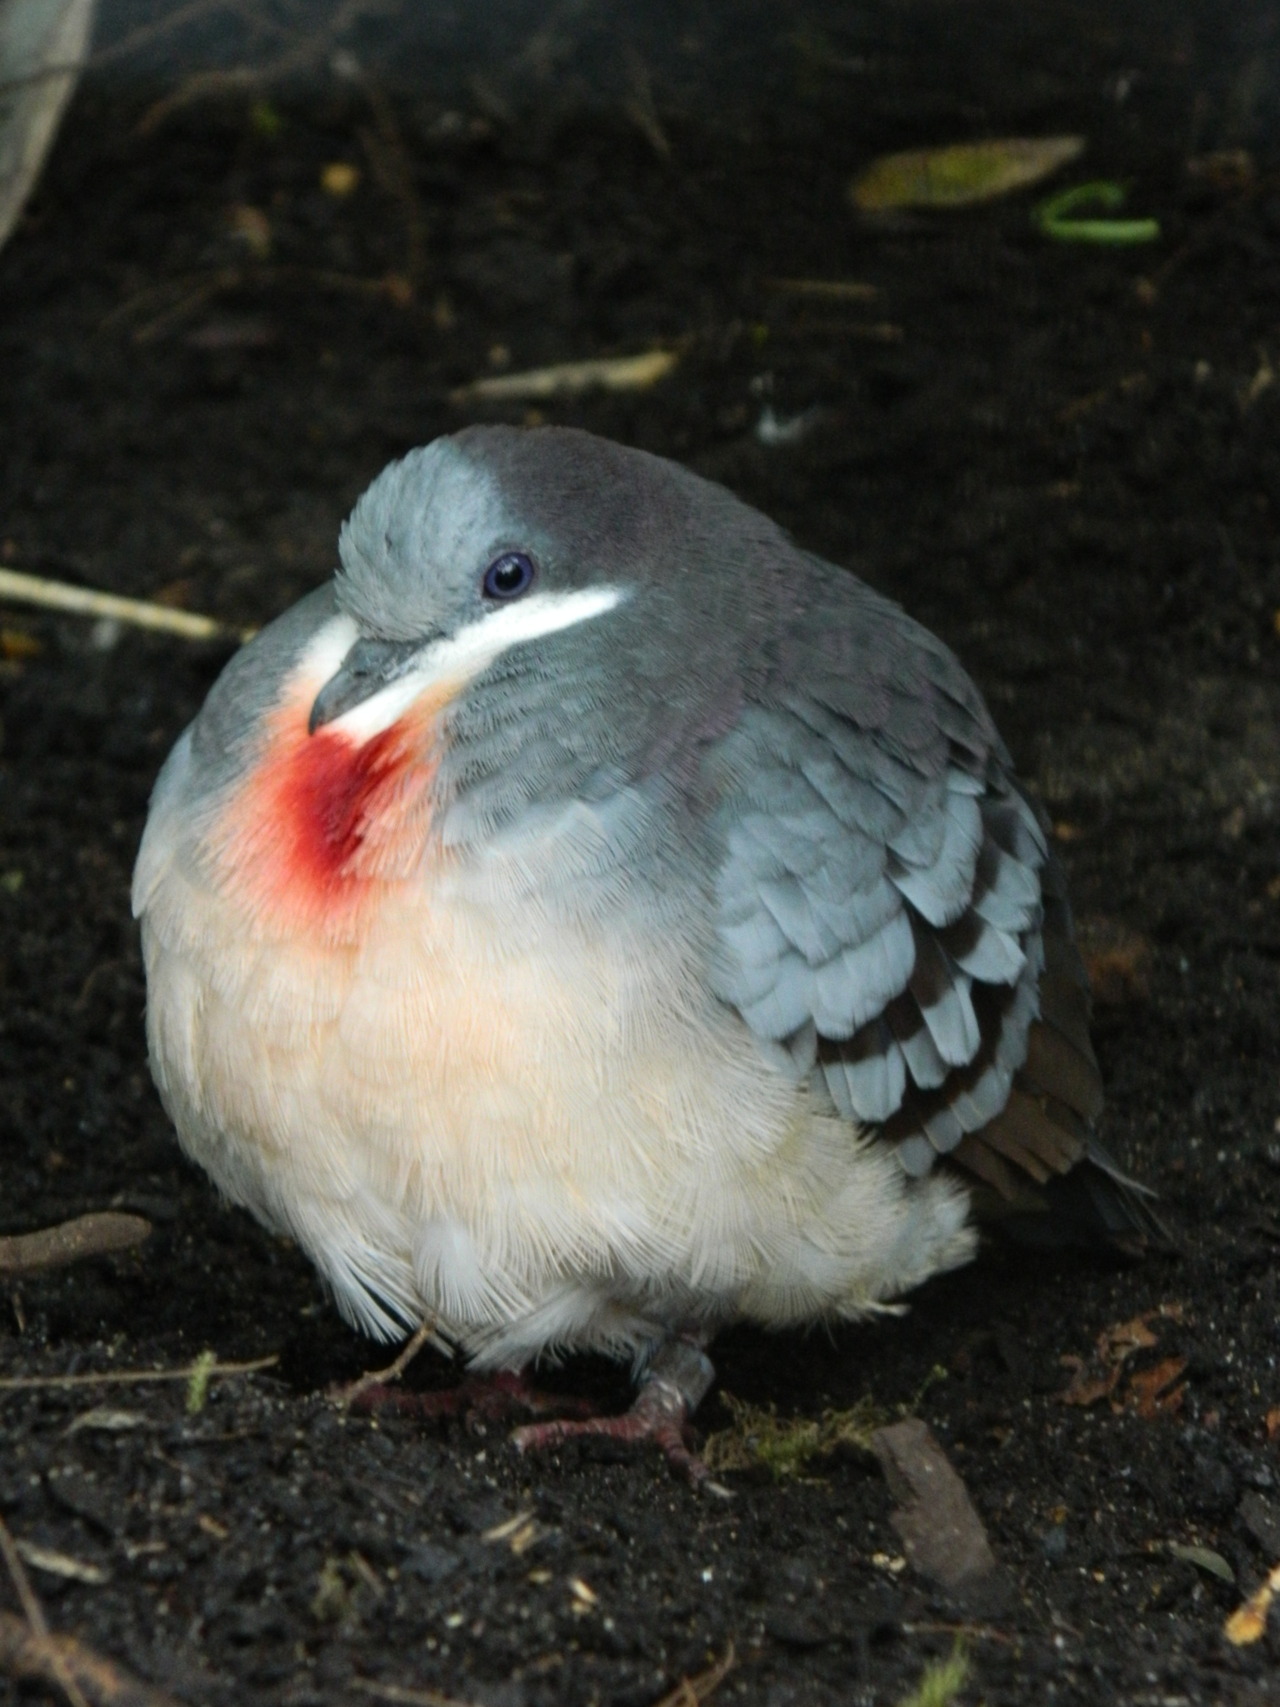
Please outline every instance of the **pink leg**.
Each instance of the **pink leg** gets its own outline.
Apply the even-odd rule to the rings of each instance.
[[[603,1438],[629,1443],[652,1443],[661,1449],[670,1465],[693,1485],[722,1495],[727,1491],[711,1480],[707,1466],[691,1447],[690,1418],[714,1380],[714,1368],[700,1346],[686,1338],[673,1338],[660,1346],[642,1378],[639,1391],[631,1409],[619,1416],[534,1423],[518,1428],[511,1438],[519,1451],[544,1450],[576,1438]]]
[[[357,1409],[393,1411],[426,1419],[459,1418],[489,1422],[506,1422],[517,1416],[542,1416],[566,1412],[579,1415],[590,1414],[591,1406],[585,1401],[536,1389],[530,1384],[525,1372],[500,1371],[482,1375],[468,1375],[454,1387],[426,1392],[411,1392],[377,1384],[364,1389],[351,1401]]]

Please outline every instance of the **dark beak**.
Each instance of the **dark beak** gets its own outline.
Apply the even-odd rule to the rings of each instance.
[[[309,716],[308,729],[311,734],[374,695],[404,673],[432,637],[428,636],[406,641],[361,640],[351,648],[338,671],[321,689],[314,702]]]

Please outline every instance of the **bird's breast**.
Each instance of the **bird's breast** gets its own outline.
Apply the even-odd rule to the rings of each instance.
[[[385,890],[419,875],[430,838],[439,744],[439,704],[419,701],[395,724],[363,741],[332,725],[309,734],[306,721],[313,696],[309,685],[271,714],[257,761],[223,809],[212,842],[222,888],[240,899],[268,935],[311,928],[331,942],[359,940]]]

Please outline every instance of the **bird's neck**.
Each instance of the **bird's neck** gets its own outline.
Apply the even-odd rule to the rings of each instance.
[[[418,703],[391,726],[362,741],[335,726],[308,733],[309,691],[284,702],[271,716],[259,759],[231,800],[217,827],[218,865],[231,893],[243,894],[257,921],[286,930],[310,926],[336,942],[361,937],[370,912],[387,886],[405,882],[419,873],[430,839],[437,765],[438,707]]]

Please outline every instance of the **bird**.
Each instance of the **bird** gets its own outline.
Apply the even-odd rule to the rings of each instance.
[[[350,1324],[385,1341],[423,1324],[478,1371],[520,1377],[539,1360],[590,1350],[632,1364],[636,1401],[623,1415],[528,1425],[516,1443],[542,1447],[588,1431],[653,1442],[696,1478],[688,1421],[715,1379],[707,1346],[731,1322],[786,1328],[894,1313],[903,1294],[973,1257],[982,1207],[1049,1236],[1141,1237],[1148,1208],[1097,1138],[1103,1087],[1089,1032],[1089,993],[1058,857],[977,688],[948,646],[850,571],[824,562],[727,489],[659,456],[570,428],[476,425],[412,451],[376,477],[341,529],[336,573],[235,654],[166,761],[152,797],[132,885],[146,971],[149,1063],[181,1145],[226,1196],[302,1247]]]

